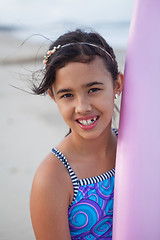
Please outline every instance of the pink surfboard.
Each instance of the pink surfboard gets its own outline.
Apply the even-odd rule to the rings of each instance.
[[[118,142],[116,167],[115,188],[114,214],[113,231],[113,240],[160,240],[160,0],[135,0],[132,19],[130,29],[125,70],[125,78],[122,102]]]

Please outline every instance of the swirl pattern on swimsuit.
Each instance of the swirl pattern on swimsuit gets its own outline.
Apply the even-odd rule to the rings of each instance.
[[[72,240],[84,239],[88,240],[97,239],[106,239],[111,240],[112,238],[113,211],[113,206],[114,184],[114,175],[108,179],[95,183],[87,185],[80,186],[77,195],[68,212],[69,218],[69,224],[71,236]]]

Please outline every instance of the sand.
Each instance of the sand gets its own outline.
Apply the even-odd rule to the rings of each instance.
[[[29,199],[31,186],[34,174],[38,166],[42,160],[55,145],[64,137],[68,130],[68,128],[64,123],[54,103],[48,96],[42,97],[32,95],[16,89],[9,85],[13,85],[24,89],[29,90],[26,85],[24,79],[30,79],[32,71],[42,66],[40,61],[43,57],[45,46],[40,50],[35,62],[35,55],[42,44],[33,43],[25,45],[25,47],[21,47],[21,41],[8,34],[9,35],[0,35],[0,50],[1,54],[0,59],[0,77],[1,75],[0,102],[1,115],[0,122],[1,133],[0,144],[0,185],[1,189],[0,220],[0,240],[30,240],[35,239],[31,225],[29,209]],[[120,70],[123,71],[124,67],[125,51],[124,49],[117,49],[116,52],[117,58],[120,65]],[[116,125],[118,120],[116,115]]]

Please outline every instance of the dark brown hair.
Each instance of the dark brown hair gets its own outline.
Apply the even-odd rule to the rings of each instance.
[[[94,60],[95,56],[99,56],[102,58],[107,69],[111,74],[113,81],[117,80],[118,74],[118,67],[116,59],[113,50],[105,40],[102,36],[95,32],[88,32],[77,29],[77,30],[66,33],[58,38],[55,42],[54,41],[48,49],[51,50],[59,45],[63,46],[69,43],[76,43],[74,44],[70,44],[65,47],[62,47],[49,57],[48,61],[47,61],[43,79],[37,84],[33,83],[33,92],[38,95],[47,93],[48,89],[52,89],[51,88],[55,80],[55,74],[57,70],[63,67],[70,62],[81,62],[88,63]],[[82,42],[86,43],[90,43],[100,47],[100,48],[92,46],[85,44],[77,44]],[[107,54],[101,48],[107,51],[111,56],[111,57]]]

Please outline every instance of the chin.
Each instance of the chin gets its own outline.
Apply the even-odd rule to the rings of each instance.
[[[82,133],[78,133],[78,134],[82,139],[89,140],[97,140],[97,139],[102,137],[102,136],[106,135],[106,131],[101,131],[103,132],[97,131],[91,131],[93,132],[89,131],[91,132],[87,131],[89,132],[84,133],[86,132]]]

